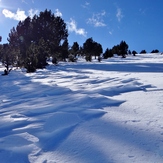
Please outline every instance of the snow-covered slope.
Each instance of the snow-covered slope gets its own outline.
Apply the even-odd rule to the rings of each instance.
[[[134,162],[141,163],[163,163],[163,99],[163,56],[159,54],[144,54],[146,55],[129,56],[124,59],[116,57],[100,62],[95,61],[88,63],[81,59],[76,63],[62,63],[58,66],[49,65],[45,70],[39,70],[35,73],[27,74],[19,69],[12,70],[8,76],[0,76],[0,162],[5,163],[24,163],[28,162],[35,163],[66,163],[64,162],[73,163],[130,163]],[[4,69],[1,64],[0,69],[1,75]]]

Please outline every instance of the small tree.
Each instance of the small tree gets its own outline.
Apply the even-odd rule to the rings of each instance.
[[[139,53],[142,54],[146,54],[147,53],[146,50],[143,50]]]
[[[151,53],[159,53],[159,50],[155,49],[157,50],[152,50]]]
[[[119,48],[120,52],[120,56],[121,54],[123,58],[125,58],[125,54],[126,56],[128,50],[128,46],[126,42],[125,41],[121,41]]]
[[[2,50],[2,62],[6,68],[6,74],[8,74],[10,70],[9,67],[9,66],[14,64],[16,60],[13,49],[11,47],[8,43],[4,44],[3,43]]]
[[[66,58],[68,58],[69,52],[69,44],[67,39],[65,39],[61,47],[61,57],[63,61],[66,61]]]
[[[136,56],[137,53],[134,49],[132,52],[133,56]]]
[[[86,61],[90,61],[91,63],[92,59],[92,56],[94,49],[93,50],[94,46],[94,42],[92,38],[88,38],[83,45],[83,50],[86,56],[85,57]]]
[[[113,57],[113,54],[111,48],[110,50],[107,48],[103,55],[104,60],[105,59]]]
[[[76,58],[79,53],[79,44],[76,42],[75,41],[70,49],[70,54],[74,55]]]
[[[100,56],[103,52],[102,45],[96,42],[94,42],[93,53],[95,57],[95,60],[97,56],[100,57]]]

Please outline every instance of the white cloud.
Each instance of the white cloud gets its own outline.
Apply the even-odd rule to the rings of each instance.
[[[85,4],[81,6],[84,8],[89,8],[87,7],[91,4],[89,2],[85,2]]]
[[[3,9],[2,12],[3,13],[5,17],[20,21],[24,20],[27,16],[26,17],[25,11],[18,9],[17,9],[16,13],[14,13],[6,9]]]
[[[92,18],[89,18],[87,22],[88,24],[92,24],[96,27],[101,27],[106,26],[106,25],[103,20],[104,15],[105,17],[106,12],[104,11],[100,12],[102,13],[93,14]]]
[[[59,9],[54,10],[56,11],[55,16],[63,17],[62,16],[62,14],[59,10]]]
[[[28,12],[30,18],[33,18],[33,16],[38,14],[39,12],[39,10],[36,10],[30,9]]]
[[[75,23],[75,19],[74,21],[71,17],[70,22],[67,22],[68,28],[68,29],[70,32],[74,32],[79,35],[85,36],[86,38],[87,32],[84,30],[86,29],[80,28],[78,30],[76,22]]]
[[[123,17],[123,16],[122,12],[120,8],[117,8],[117,11],[116,16],[119,22],[120,22]]]
[[[26,16],[25,11],[21,10],[18,8],[16,12],[17,13],[14,13],[6,9],[3,9],[2,11],[3,15],[7,18],[13,19],[18,21],[22,21],[26,19],[27,18],[27,14]],[[30,9],[28,12],[28,13],[31,18],[36,14],[38,14],[39,11],[37,10]]]

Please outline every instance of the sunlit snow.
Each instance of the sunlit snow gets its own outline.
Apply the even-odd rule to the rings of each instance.
[[[157,54],[142,54],[135,57],[131,56],[127,56],[127,58],[115,57],[105,60],[100,63],[94,59],[90,64],[80,57],[77,63],[64,62],[60,62],[58,66],[50,65],[45,69],[39,70],[35,73],[26,73],[24,70],[15,68],[6,76],[0,76],[0,162],[5,163],[66,163],[130,163],[134,162],[139,163],[163,163],[163,65],[163,56],[159,53]],[[0,64],[0,73],[3,73],[4,67]]]

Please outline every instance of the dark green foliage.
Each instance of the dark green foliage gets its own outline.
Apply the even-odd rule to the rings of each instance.
[[[61,54],[60,58],[64,61],[66,61],[66,58],[68,58],[69,52],[69,44],[67,39],[66,38],[61,47]]]
[[[41,69],[46,67],[47,65],[47,59],[49,56],[49,49],[47,43],[42,37],[39,41],[38,45],[35,44],[35,45],[37,49],[37,53],[36,57],[37,59],[37,63],[36,68],[41,68]]]
[[[137,53],[134,49],[132,52],[133,56],[136,56]]]
[[[8,40],[10,45],[17,53],[18,64],[24,66],[26,66],[29,70],[30,71],[39,68],[43,68],[47,65],[46,61],[48,57],[52,56],[57,58],[59,53],[62,59],[65,59],[65,55],[69,56],[67,55],[69,54],[65,54],[65,49],[62,50],[61,42],[63,42],[67,39],[68,35],[68,32],[66,28],[66,25],[63,20],[59,17],[55,17],[55,16],[51,11],[45,10],[44,12],[40,12],[40,14],[39,15],[35,15],[32,19],[28,17],[23,21],[19,22],[16,28],[12,28],[11,33],[10,31]],[[33,61],[34,58],[35,62],[31,62],[37,64],[33,66],[28,64],[31,60]],[[29,59],[29,56],[33,58]],[[63,52],[63,55],[60,54]],[[28,67],[32,67],[33,68],[28,68]],[[36,54],[36,50],[37,48],[37,52]],[[28,54],[31,53],[33,54]]]
[[[79,48],[79,55],[83,57],[85,55],[84,52],[83,47],[81,45]]]
[[[112,52],[114,54],[120,55],[119,45],[115,45],[114,47],[113,45]]]
[[[39,52],[37,44],[36,46],[35,43],[31,43],[31,44],[26,53],[26,59],[24,63],[24,67],[26,68],[28,73],[33,72],[35,72],[37,67],[38,61],[37,56]]]
[[[94,52],[95,60],[97,56],[100,57],[100,56],[103,52],[102,45],[96,42],[94,42]]]
[[[86,57],[85,56],[86,61],[91,61],[92,60],[92,56],[95,56],[95,60],[97,55],[98,56],[100,56],[102,54],[103,50],[101,44],[98,43],[94,41],[93,40],[92,38],[88,38],[83,45],[83,51]]]
[[[157,50],[152,50],[151,53],[159,53],[159,50],[155,49]]]
[[[125,55],[127,54],[128,50],[128,46],[126,42],[125,41],[121,41],[119,47],[119,54],[122,55],[123,58],[127,57]]]
[[[146,54],[147,53],[146,50],[143,50],[139,53],[142,54]]]
[[[103,54],[103,58],[105,59],[113,57],[113,54],[111,48],[109,51],[108,47],[105,52]]]
[[[56,65],[58,64],[58,62],[57,58],[53,57],[52,59],[52,63]]]
[[[9,44],[3,44],[2,49],[2,62],[6,68],[6,69],[9,74],[9,66],[14,64],[16,59],[15,56],[15,54],[13,50]]]
[[[74,42],[69,52],[70,52],[70,54],[74,55],[76,57],[79,53],[79,44],[76,42]]]
[[[128,54],[131,55],[132,54],[130,50],[128,50]]]
[[[113,46],[112,50],[112,54],[116,54],[123,57],[124,59],[126,56],[127,53],[128,55],[128,47],[129,47],[127,43],[125,41],[121,41],[119,45]]]

